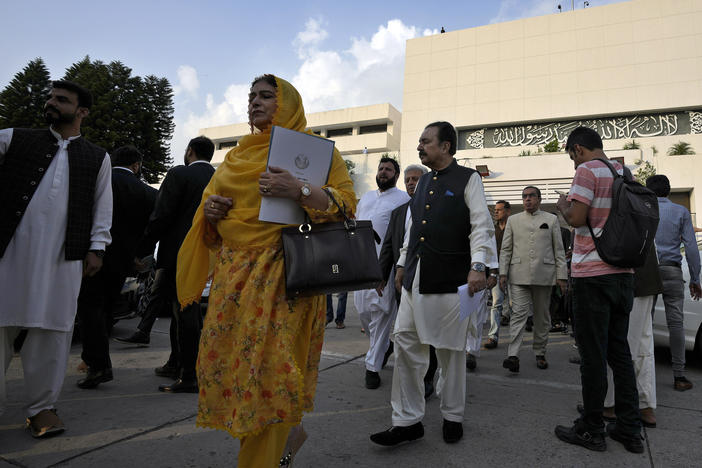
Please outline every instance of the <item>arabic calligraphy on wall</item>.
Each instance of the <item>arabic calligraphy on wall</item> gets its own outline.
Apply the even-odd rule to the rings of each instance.
[[[702,133],[702,111],[686,111],[673,113],[645,114],[584,120],[553,122],[503,127],[461,129],[458,133],[458,149],[476,149],[536,145],[543,145],[556,139],[563,144],[572,130],[579,126],[584,126],[595,129],[603,139],[630,139],[694,133],[698,134]]]

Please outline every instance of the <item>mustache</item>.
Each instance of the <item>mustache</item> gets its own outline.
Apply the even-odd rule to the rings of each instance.
[[[44,108],[44,110],[45,112],[49,110],[51,110],[55,112],[60,114],[60,112],[57,108],[52,105],[48,104],[46,104]]]
[[[419,156],[426,156],[426,152],[422,151],[419,151]]]

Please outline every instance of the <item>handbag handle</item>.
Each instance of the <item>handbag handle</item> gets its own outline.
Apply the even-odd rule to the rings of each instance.
[[[326,188],[321,188],[328,196],[337,207],[340,213],[343,215],[347,229],[353,223],[352,229],[356,227],[356,221],[348,217],[345,212],[345,203],[343,208],[337,201],[330,190]]]

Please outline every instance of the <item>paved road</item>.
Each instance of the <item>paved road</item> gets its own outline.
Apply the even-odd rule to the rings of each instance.
[[[600,454],[559,442],[553,433],[555,424],[570,424],[576,417],[575,406],[580,400],[579,369],[567,361],[575,353],[569,335],[551,334],[548,356],[551,365],[547,371],[537,369],[529,348],[522,349],[522,373],[512,376],[500,366],[506,350],[503,342],[497,350],[483,350],[476,371],[468,375],[468,390],[464,440],[454,445],[446,445],[441,438],[441,417],[437,397],[428,400],[424,439],[389,449],[371,444],[367,435],[390,426],[389,395],[393,361],[381,372],[382,384],[378,390],[365,390],[363,357],[367,344],[350,299],[346,330],[327,329],[314,412],[304,419],[309,438],[296,460],[297,467],[376,467],[567,466],[701,466],[702,450],[702,362],[689,354],[690,378],[697,386],[684,394],[673,390],[668,350],[657,349],[658,428],[645,430],[645,454],[629,454],[615,441],[608,441],[608,451]],[[224,433],[195,427],[196,395],[173,395],[157,392],[158,385],[168,381],[153,375],[153,368],[164,363],[168,355],[168,319],[157,321],[150,348],[137,348],[111,343],[115,380],[90,391],[77,388],[80,345],[73,346],[64,389],[57,408],[68,429],[63,435],[36,442],[23,427],[21,407],[22,383],[19,359],[13,359],[8,374],[9,409],[0,419],[0,468],[61,466],[82,467],[229,467],[235,464],[239,443]],[[135,320],[116,324],[116,334],[131,333]]]

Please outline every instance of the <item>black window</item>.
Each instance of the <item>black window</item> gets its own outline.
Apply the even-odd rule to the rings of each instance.
[[[237,146],[237,142],[235,139],[234,141],[230,141],[220,142],[219,145],[219,149],[223,149]]]
[[[361,126],[359,130],[359,134],[380,133],[387,132],[387,123],[383,124],[371,125],[365,126]]]
[[[340,128],[338,129],[328,129],[327,132],[327,137],[330,138],[341,136],[345,136],[352,135],[352,128]]]

